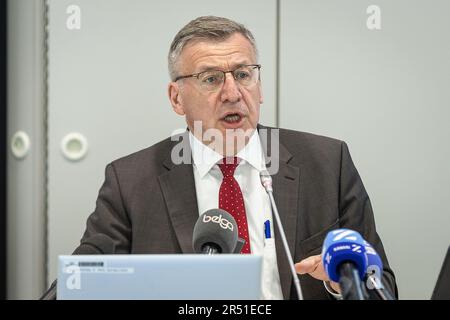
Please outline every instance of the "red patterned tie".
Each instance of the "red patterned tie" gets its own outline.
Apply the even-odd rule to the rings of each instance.
[[[235,219],[238,226],[238,233],[239,237],[245,240],[245,244],[240,253],[247,254],[251,253],[250,247],[250,243],[247,220],[243,196],[238,182],[235,180],[234,175],[235,170],[241,160],[235,157],[233,158],[224,158],[218,165],[222,172],[223,178],[219,191],[219,208],[224,210],[231,214]]]

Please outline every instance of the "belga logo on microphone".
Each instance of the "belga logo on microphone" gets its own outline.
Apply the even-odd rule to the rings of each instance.
[[[231,229],[229,230],[233,231],[233,224],[226,219],[222,217],[221,213],[219,216],[212,216],[204,215],[203,218],[203,222],[206,223],[211,222],[219,224],[221,228],[226,229]]]

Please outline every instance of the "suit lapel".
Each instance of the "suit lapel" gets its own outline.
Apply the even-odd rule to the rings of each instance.
[[[183,164],[175,165],[172,161],[170,155],[165,160],[163,164],[169,171],[159,176],[159,181],[173,227],[181,249],[183,253],[194,253],[192,243],[194,226],[199,216],[198,209],[194,177],[192,164]],[[185,152],[190,151],[188,134],[186,131],[182,136],[182,143],[185,143]],[[168,153],[171,154],[171,149]]]
[[[300,168],[289,164],[289,162],[292,156],[286,148],[279,141],[279,150],[278,157],[276,154],[270,154],[271,158],[271,163],[278,161],[279,167],[278,172],[272,175],[273,185],[273,190],[274,197],[279,213],[281,222],[285,232],[291,254],[295,257],[297,221],[298,217],[298,201],[300,173]],[[292,278],[289,265],[279,232],[275,217],[273,217],[274,224],[277,261],[283,295],[285,299],[289,299],[291,290]],[[262,142],[264,151],[268,157],[267,149],[272,151],[277,149],[270,147],[272,143],[272,138],[277,137],[270,134],[271,129],[259,126],[258,129],[265,129],[269,131],[268,135],[271,139],[266,139],[267,143]]]
[[[295,250],[298,210],[299,168],[284,163],[280,163],[279,173],[273,176],[273,180],[274,198],[278,208],[280,219],[284,229],[288,243],[291,255],[295,256]],[[292,276],[286,255],[278,229],[275,229],[275,239],[277,255],[278,266],[283,294],[286,300],[290,298],[290,290],[292,282]]]

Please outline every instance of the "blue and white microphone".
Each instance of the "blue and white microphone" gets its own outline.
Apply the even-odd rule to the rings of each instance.
[[[362,288],[362,282],[365,276],[368,264],[365,241],[358,232],[348,229],[338,229],[329,232],[325,239],[322,251],[323,264],[328,277],[335,282],[339,282],[342,294],[343,300],[366,300]]]

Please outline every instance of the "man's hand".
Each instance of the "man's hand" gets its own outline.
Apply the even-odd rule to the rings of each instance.
[[[338,293],[342,292],[340,290],[339,284],[330,280],[325,272],[324,267],[322,261],[322,255],[315,255],[307,258],[295,264],[296,272],[299,274],[310,274],[313,278],[324,281],[329,281],[331,287]]]

